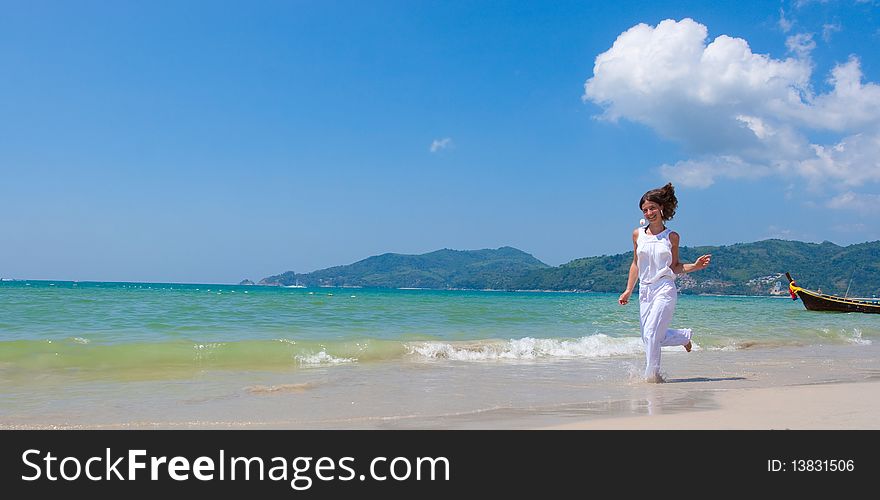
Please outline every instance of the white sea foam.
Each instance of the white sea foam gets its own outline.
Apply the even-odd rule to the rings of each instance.
[[[346,363],[357,362],[357,358],[342,358],[333,356],[322,350],[317,353],[309,355],[297,355],[294,359],[305,365],[321,365],[328,364],[333,365]]]
[[[469,361],[496,360],[528,360],[546,358],[590,358],[637,355],[643,352],[641,339],[634,337],[614,338],[603,334],[599,334],[572,340],[525,338],[502,341],[454,342],[413,342],[408,345],[411,354],[431,359],[445,359]]]
[[[853,336],[848,339],[850,343],[861,345],[871,345],[872,341],[868,339],[862,339],[862,331],[858,328],[854,328]]]
[[[854,328],[851,334],[845,329],[834,331],[828,328],[822,328],[820,329],[826,336],[842,338],[850,343],[858,345],[871,345],[872,341],[868,339],[864,339],[862,336],[862,330],[859,328]]]
[[[87,339],[80,337],[74,337],[72,340],[77,343],[82,344],[87,344],[91,342]]]
[[[205,350],[211,350],[223,347],[226,344],[222,343],[218,343],[214,342],[216,343],[198,344],[197,344],[192,347],[198,351]]]

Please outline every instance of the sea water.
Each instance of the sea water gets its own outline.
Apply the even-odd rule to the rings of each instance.
[[[404,290],[352,288],[297,288],[195,284],[17,281],[0,283],[0,423],[7,426],[91,424],[101,426],[153,423],[160,425],[187,422],[197,426],[230,425],[371,427],[377,422],[435,422],[448,426],[462,415],[494,415],[490,421],[497,423],[518,412],[537,414],[575,408],[609,412],[616,404],[632,405],[645,354],[639,336],[638,301],[619,306],[616,294],[590,293]],[[828,380],[874,375],[880,319],[877,315],[810,312],[788,297],[680,296],[672,328],[693,328],[695,350],[685,358],[683,348],[664,349],[664,369],[675,368],[680,380],[747,383],[789,377],[796,384],[810,366]]]

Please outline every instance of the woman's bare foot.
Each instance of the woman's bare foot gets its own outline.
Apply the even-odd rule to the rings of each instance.
[[[684,347],[687,352],[691,352],[692,348],[692,344],[690,340],[688,343],[684,345]]]

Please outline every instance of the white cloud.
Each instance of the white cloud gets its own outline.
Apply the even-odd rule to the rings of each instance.
[[[815,156],[799,163],[796,167],[799,174],[812,182],[814,187],[823,183],[832,182],[843,187],[855,187],[870,183],[880,182],[880,134],[858,134],[846,138],[839,143],[829,146],[812,145]]]
[[[831,37],[833,33],[841,31],[842,27],[840,23],[836,23],[832,24],[823,24],[822,37],[825,42],[830,42]]]
[[[429,149],[432,154],[452,146],[452,139],[448,137],[445,138],[433,140],[431,145]]]
[[[867,214],[876,214],[880,213],[880,195],[872,194],[855,193],[850,190],[833,198],[827,202],[826,206],[830,208],[839,209],[851,210]]]
[[[852,131],[860,131],[867,128],[880,129],[880,85],[873,83],[862,84],[862,75],[859,58],[851,56],[848,62],[836,65],[827,81],[833,88],[827,93],[816,96],[805,102],[778,111],[786,113],[806,126],[817,129],[824,129],[841,132]]]
[[[784,10],[780,7],[780,18],[778,22],[780,28],[784,33],[788,33],[792,29],[794,22],[786,18]]]
[[[707,27],[690,19],[661,21],[656,27],[639,24],[620,34],[610,49],[596,56],[593,74],[586,82],[583,99],[604,108],[599,118],[612,121],[623,119],[646,125],[664,137],[682,144],[693,158],[660,166],[663,176],[687,186],[706,187],[725,178],[740,179],[773,176],[806,180],[812,188],[844,190],[870,183],[880,183],[880,84],[864,82],[858,57],[853,56],[830,71],[828,92],[816,94],[810,84],[814,67],[808,55],[816,47],[811,35],[794,35],[788,38],[788,48],[797,56],[780,59],[752,52],[747,40],[721,35],[710,41]]]
[[[813,40],[813,35],[808,33],[802,33],[790,36],[786,40],[786,46],[788,50],[796,55],[801,59],[805,59],[809,57],[810,52],[816,48],[816,44]]]
[[[806,6],[812,3],[818,3],[823,4],[828,3],[829,0],[794,0],[794,4],[796,8],[801,8]]]
[[[809,63],[793,59],[778,61],[761,54],[753,54],[745,40],[722,35],[706,46],[707,28],[688,18],[678,22],[667,19],[654,28],[641,23],[621,34],[610,49],[596,57],[593,77],[586,82],[584,98],[605,107],[603,117],[610,120],[624,118],[648,125],[664,136],[679,141],[696,150],[713,150],[721,145],[749,141],[752,134],[746,133],[735,118],[739,115],[760,116],[764,107],[777,100],[785,101],[797,98],[798,91],[807,91],[810,73]],[[719,128],[719,113],[730,120]]]
[[[760,118],[743,115],[738,115],[734,118],[742,123],[753,132],[758,139],[765,139],[775,134],[777,132],[766,125]]]
[[[705,188],[715,183],[717,178],[722,177],[734,179],[752,179],[766,176],[768,173],[762,166],[750,164],[735,156],[714,156],[701,159],[691,159],[678,162],[673,165],[664,164],[660,168],[661,173],[666,178],[677,184],[690,187]]]

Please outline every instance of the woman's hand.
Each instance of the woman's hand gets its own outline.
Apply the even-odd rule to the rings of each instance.
[[[620,305],[626,305],[628,302],[632,292],[631,290],[627,290],[622,293],[619,298],[618,301]]]
[[[711,254],[709,254],[700,256],[693,264],[695,270],[701,270],[706,268],[710,264],[711,258]]]

